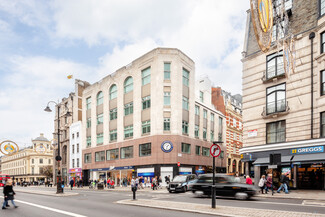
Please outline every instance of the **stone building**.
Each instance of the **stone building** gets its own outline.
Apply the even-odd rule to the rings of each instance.
[[[208,152],[213,140],[217,140],[218,135],[224,138],[224,115],[216,110],[211,103],[211,84],[207,89],[205,85],[197,90],[195,86],[195,66],[193,60],[177,49],[157,48],[142,56],[108,76],[86,88],[83,93],[83,119],[82,130],[83,162],[82,166],[85,180],[92,179],[105,179],[109,177],[115,179],[115,183],[120,184],[121,177],[130,179],[132,174],[147,177],[160,176],[164,177],[168,175],[172,177],[179,174],[212,172],[212,158]],[[222,145],[222,155],[216,161],[218,171],[224,171],[226,163],[223,154],[225,149]],[[205,79],[202,83],[209,83]],[[200,95],[199,89],[204,94]]]
[[[226,117],[226,138],[225,142],[227,149],[227,154],[226,152],[227,160],[227,173],[233,174],[237,173],[242,175],[244,172],[244,167],[239,152],[240,148],[242,148],[243,144],[242,136],[243,136],[242,111],[242,97],[238,94],[234,95],[221,89],[221,87],[212,87],[212,102],[216,109],[222,112]]]
[[[288,172],[293,180],[289,185],[294,188],[305,189],[324,189],[325,159],[324,147],[325,139],[324,125],[325,121],[325,84],[325,48],[325,10],[325,0],[318,1],[290,0],[285,2],[289,17],[288,31],[281,35],[273,35],[273,41],[268,52],[264,53],[260,51],[254,34],[251,18],[250,11],[247,12],[247,22],[243,56],[243,113],[244,135],[244,147],[241,151],[245,167],[245,173],[250,174],[255,177],[255,183],[257,183],[261,175],[270,172],[269,166],[275,168],[273,172],[275,185],[277,187],[280,173]],[[292,33],[295,47],[295,71],[287,74],[284,69],[282,47],[277,47],[276,40],[287,39],[288,33]],[[270,154],[281,154],[281,164],[270,166]],[[274,32],[278,31],[279,26],[274,26]]]

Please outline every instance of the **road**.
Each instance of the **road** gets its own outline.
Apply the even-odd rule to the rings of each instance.
[[[85,216],[94,217],[110,216],[115,217],[147,216],[154,217],[178,217],[182,216],[191,217],[197,217],[210,216],[196,213],[188,213],[158,209],[116,204],[116,201],[132,198],[132,192],[110,191],[95,191],[74,189],[73,192],[78,192],[80,195],[65,197],[57,197],[17,192],[16,203],[19,207],[15,210],[12,206],[8,209],[0,211],[0,216],[35,217],[51,217],[72,216],[81,217]],[[240,201],[232,199],[217,198],[217,205],[228,206],[253,208],[279,210],[300,212],[319,213],[325,214],[325,202],[313,205],[303,205],[304,200],[290,199],[270,199],[258,198],[247,201]],[[173,202],[182,202],[206,204],[211,204],[211,198],[194,196],[191,192],[183,193],[176,193],[172,194],[165,192],[137,192],[137,199],[163,200]],[[55,188],[40,188],[44,191],[55,191]],[[71,191],[65,188],[66,192]]]

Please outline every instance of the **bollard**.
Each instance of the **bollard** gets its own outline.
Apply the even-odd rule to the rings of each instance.
[[[133,200],[136,200],[136,187],[132,187],[133,195]]]

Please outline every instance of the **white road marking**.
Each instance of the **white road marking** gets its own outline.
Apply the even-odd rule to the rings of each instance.
[[[78,217],[86,217],[88,216],[81,215],[74,213],[70,212],[57,209],[44,206],[40,205],[27,202],[19,200],[15,200],[15,202],[17,202],[25,204],[36,207],[48,210],[59,213],[64,214],[69,216]],[[3,197],[4,196],[0,196],[2,199]]]

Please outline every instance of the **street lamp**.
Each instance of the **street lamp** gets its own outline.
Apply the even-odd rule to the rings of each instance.
[[[58,153],[56,157],[55,158],[58,163],[58,167],[57,184],[57,194],[63,193],[62,183],[61,176],[60,166],[60,162],[62,158],[60,155],[60,104],[55,102],[56,101],[49,101],[44,111],[48,112],[52,112],[52,111],[49,106],[50,103],[54,103],[57,106],[58,110],[57,108],[58,127],[57,131],[58,145]],[[71,116],[71,112],[67,112],[66,114],[67,116]]]

